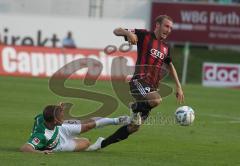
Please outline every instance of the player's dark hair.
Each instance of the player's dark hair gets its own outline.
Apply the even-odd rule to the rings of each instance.
[[[161,24],[162,24],[163,20],[165,19],[169,20],[173,22],[173,20],[170,16],[166,15],[158,15],[160,16],[156,17],[155,22]]]
[[[48,122],[53,122],[56,116],[60,115],[59,114],[62,110],[63,109],[59,106],[55,105],[49,105],[45,107],[43,111],[43,116],[45,121]]]

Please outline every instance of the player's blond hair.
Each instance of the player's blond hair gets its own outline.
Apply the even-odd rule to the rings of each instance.
[[[163,20],[166,19],[171,21],[172,23],[173,21],[173,20],[170,16],[166,15],[158,15],[160,16],[156,17],[155,22],[156,23],[162,24]]]

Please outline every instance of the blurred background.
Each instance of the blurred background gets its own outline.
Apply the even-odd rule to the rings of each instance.
[[[104,70],[100,78],[109,79],[112,58],[120,55],[119,49],[124,43],[123,38],[115,37],[112,32],[115,27],[122,27],[131,29],[135,28],[153,30],[154,26],[154,18],[161,14],[166,14],[170,16],[174,19],[174,29],[168,40],[172,48],[172,56],[180,77],[183,84],[190,83],[201,83],[205,86],[229,86],[238,87],[240,84],[240,74],[239,70],[240,56],[240,0],[211,0],[185,1],[181,0],[167,1],[135,0],[85,0],[81,1],[77,0],[0,0],[0,17],[1,21],[0,30],[1,51],[0,66],[0,75],[6,75],[40,77],[49,77],[64,64],[70,62],[74,59],[92,56],[102,62]],[[136,48],[134,45],[126,55],[122,55],[128,59],[128,65],[134,65],[136,58]],[[106,53],[105,49],[113,49],[113,54]],[[86,73],[83,71],[78,74],[80,77]],[[11,58],[18,60],[17,62],[11,61]],[[23,51],[25,55],[21,54]],[[25,61],[27,58],[29,62]]]

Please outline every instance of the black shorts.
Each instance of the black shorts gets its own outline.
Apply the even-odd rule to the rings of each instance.
[[[144,99],[148,93],[152,92],[157,90],[157,89],[153,87],[153,86],[146,82],[145,81],[145,80],[141,78],[139,79],[133,79],[129,82],[131,95],[136,99],[139,100]]]

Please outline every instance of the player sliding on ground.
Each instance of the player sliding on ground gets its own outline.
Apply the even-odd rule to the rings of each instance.
[[[84,122],[78,121],[78,123],[68,123],[68,121],[64,121],[64,107],[61,105],[47,105],[43,111],[43,113],[35,117],[35,121],[33,129],[29,140],[19,149],[23,152],[29,152],[49,154],[53,152],[70,151],[88,151],[90,145],[90,141],[86,138],[78,138],[76,137],[78,134],[86,132],[92,129],[109,125],[125,125],[130,123],[131,119],[127,116],[121,116],[117,118],[99,118],[84,120]]]

